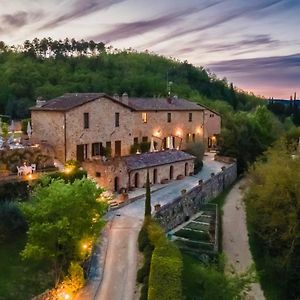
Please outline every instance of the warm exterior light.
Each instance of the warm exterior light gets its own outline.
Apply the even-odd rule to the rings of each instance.
[[[201,134],[201,129],[199,127],[196,132],[198,133],[196,134]]]
[[[216,137],[214,136],[212,136],[212,140],[215,141],[216,139]]]
[[[86,250],[88,248],[88,244],[84,243],[82,247],[84,247],[82,248]]]
[[[33,179],[32,178],[32,174],[29,174],[28,177],[29,180]]]
[[[64,170],[64,173],[68,174],[72,172],[73,170],[74,169],[70,167],[66,167]]]
[[[153,136],[156,137],[160,137],[161,133],[161,130],[158,130],[154,132]]]
[[[176,133],[176,135],[180,137],[182,134],[181,130],[177,130]]]

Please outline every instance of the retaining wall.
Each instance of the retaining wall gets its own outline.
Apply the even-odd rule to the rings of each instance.
[[[217,196],[222,192],[236,180],[237,176],[237,166],[235,162],[219,173],[215,174],[209,179],[203,182],[199,181],[199,185],[193,188],[189,191],[182,191],[182,195],[179,196],[173,200],[174,201],[163,206],[155,213],[154,217],[166,231],[168,231],[188,220],[189,218],[200,210],[202,204],[204,204],[208,202]]]

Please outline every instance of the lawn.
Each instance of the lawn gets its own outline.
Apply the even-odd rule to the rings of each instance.
[[[24,247],[27,238],[23,236],[15,240],[4,244],[0,244],[0,300],[28,300],[42,292],[49,287],[51,287],[51,280],[49,274],[46,273],[47,266],[43,265],[38,265],[22,260],[19,254]]]
[[[191,230],[187,230],[183,228],[173,234],[176,236],[177,236],[193,240],[197,241],[201,241],[208,242],[210,239],[209,234],[205,232],[200,232]]]

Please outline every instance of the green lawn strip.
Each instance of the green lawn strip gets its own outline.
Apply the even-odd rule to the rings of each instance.
[[[250,248],[255,265],[259,280],[265,296],[267,300],[280,300],[285,298],[283,294],[283,290],[281,288],[281,281],[282,279],[280,275],[273,269],[271,260],[267,256],[262,253],[264,253],[262,245],[259,242],[258,238],[256,238],[252,227],[247,218],[247,223],[248,233]],[[248,209],[246,205],[246,211],[248,214]]]
[[[52,283],[50,277],[47,273],[48,265],[38,265],[31,262],[25,261],[22,260],[19,254],[24,247],[26,242],[26,236],[19,236],[15,240],[1,244],[0,245],[0,300],[27,300],[39,294],[51,286]]]
[[[208,233],[206,232],[202,232],[198,231],[190,230],[184,228],[175,232],[174,235],[177,236],[193,240],[198,241],[209,242],[210,238]]]

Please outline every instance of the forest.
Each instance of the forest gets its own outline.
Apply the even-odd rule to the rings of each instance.
[[[196,67],[186,61],[181,62],[172,58],[168,58],[147,52],[139,53],[131,49],[115,49],[111,47],[107,47],[102,43],[89,42],[82,40],[68,39],[56,41],[48,37],[40,40],[26,41],[20,46],[9,46],[0,41],[0,114],[8,115],[15,119],[22,119],[29,116],[29,107],[33,106],[37,97],[42,97],[46,99],[50,99],[68,92],[104,92],[111,95],[115,93],[121,94],[126,91],[130,96],[144,96],[151,97],[166,96],[168,83],[172,82],[172,92],[178,96],[193,100],[220,100],[230,104],[235,110],[250,110],[262,101],[261,99],[250,93],[245,92],[235,87],[225,79],[220,79],[202,67]]]

